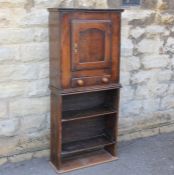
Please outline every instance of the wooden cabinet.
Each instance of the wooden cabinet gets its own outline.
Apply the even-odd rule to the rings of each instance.
[[[120,42],[120,33],[121,9],[74,9],[54,8],[49,10],[50,14],[49,19],[50,41],[50,78],[51,100],[51,162],[60,172],[64,172],[88,166],[114,160],[118,157],[116,151],[117,139],[118,111],[119,101],[119,90],[121,86],[119,82]]]

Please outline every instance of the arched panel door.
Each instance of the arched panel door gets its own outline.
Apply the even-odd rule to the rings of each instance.
[[[71,41],[71,45],[72,67],[72,71],[84,70],[109,68],[111,65],[111,32],[111,21],[109,20],[86,20],[74,19],[76,20],[72,20],[71,27],[72,32]]]

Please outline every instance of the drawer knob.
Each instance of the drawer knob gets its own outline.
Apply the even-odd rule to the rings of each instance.
[[[82,80],[77,80],[77,84],[80,86],[83,86],[84,85],[84,81]]]
[[[103,77],[102,80],[103,83],[108,83],[109,81],[109,79],[105,77]]]

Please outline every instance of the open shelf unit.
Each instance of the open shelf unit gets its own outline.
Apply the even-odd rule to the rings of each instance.
[[[115,96],[114,91],[115,90],[103,90],[105,91],[101,91],[86,93],[76,94],[63,96],[62,101],[63,106],[62,107],[63,111],[62,112],[62,122],[70,121],[79,120],[96,117],[99,116],[104,115],[115,114],[117,111],[114,105]]]
[[[55,94],[52,91],[52,111],[59,115],[55,117],[52,123],[52,128],[54,132],[52,132],[52,138],[58,137],[60,142],[53,143],[56,140],[52,140],[53,144],[57,144],[57,150],[52,144],[53,154],[58,154],[60,158],[57,160],[52,159],[52,162],[57,161],[59,162],[60,172],[64,172],[76,169],[77,168],[89,166],[100,163],[109,161],[117,159],[116,158],[117,132],[118,114],[118,106],[119,88],[114,89],[107,89],[99,91],[86,92],[82,93],[61,95]],[[88,162],[83,165],[83,161]],[[54,158],[53,155],[50,157]]]

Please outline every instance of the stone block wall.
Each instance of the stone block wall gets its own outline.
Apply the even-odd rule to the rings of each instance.
[[[71,7],[83,7],[98,8],[119,7],[120,0],[57,0],[0,0],[0,104],[0,164],[10,161],[15,161],[48,155],[49,141],[49,127],[50,109],[49,104],[50,102],[48,84],[49,70],[48,33],[48,15],[47,8],[60,6]],[[167,132],[174,131],[174,10],[174,0],[154,0],[150,1],[142,0],[141,7],[126,7],[122,20],[122,29],[121,82],[123,86],[121,93],[120,118],[120,128],[119,130],[120,140],[130,139],[158,134],[162,132]]]
[[[131,138],[152,135],[167,131],[174,131],[174,66],[173,62],[174,58],[174,15],[173,7],[174,5],[174,1],[160,0],[146,1],[142,1],[141,7],[135,7],[133,8],[127,7],[123,14],[122,25],[122,46],[121,69],[121,81],[123,85],[121,100],[121,106],[120,133],[123,137],[121,138]]]

